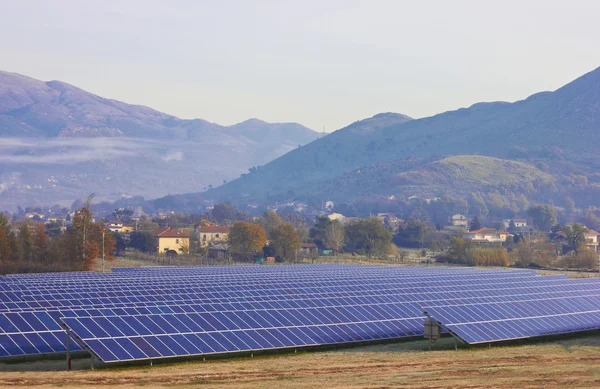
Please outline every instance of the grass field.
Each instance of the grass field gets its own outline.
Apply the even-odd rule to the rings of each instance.
[[[66,372],[64,361],[49,361],[14,364],[0,364],[0,387],[79,388],[83,387],[130,388],[136,387],[265,388],[289,389],[296,388],[517,388],[600,388],[600,338],[595,336],[526,345],[452,350],[453,341],[442,339],[432,352],[424,351],[426,342],[418,341],[363,347],[338,351],[316,352],[207,361],[194,361],[148,366],[135,366],[89,370],[89,360],[75,360],[76,371]]]

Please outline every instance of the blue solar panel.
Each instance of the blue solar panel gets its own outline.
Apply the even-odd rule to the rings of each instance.
[[[393,267],[330,264],[326,265],[164,267],[117,269],[112,274],[86,273],[65,273],[6,276],[0,284],[0,357],[64,351],[66,335],[60,325],[63,321],[69,325],[73,336],[104,361],[116,361],[233,352],[398,338],[423,335],[423,317],[421,307],[431,305],[461,305],[507,302],[560,295],[573,297],[594,295],[600,283],[594,280],[571,281],[564,277],[539,277],[532,271],[459,268]]]
[[[425,307],[424,311],[466,342],[472,344],[493,342],[600,329],[600,293],[581,296],[582,295],[539,298],[526,301],[516,301],[463,305],[454,305],[430,307]]]

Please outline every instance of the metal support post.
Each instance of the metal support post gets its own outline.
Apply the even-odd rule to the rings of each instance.
[[[67,370],[70,371],[72,367],[71,364],[70,345],[70,338],[71,338],[70,334],[70,330],[67,326],[66,331],[66,352]]]

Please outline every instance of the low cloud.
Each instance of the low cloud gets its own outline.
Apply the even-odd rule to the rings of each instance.
[[[171,152],[161,158],[164,161],[179,161],[183,160],[183,152],[179,151],[173,151],[175,152]]]
[[[101,160],[107,160],[144,154],[149,152],[162,154],[171,146],[175,147],[181,145],[168,142],[130,138],[91,138],[42,139],[44,140],[21,138],[0,138],[0,163],[29,164],[67,164],[71,163]],[[172,151],[161,157],[164,161],[183,160],[183,151]]]

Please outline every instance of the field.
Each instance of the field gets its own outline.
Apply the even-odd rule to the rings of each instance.
[[[442,339],[432,352],[425,351],[426,343],[422,341],[404,342],[394,344],[370,346],[338,351],[315,352],[206,361],[194,361],[148,366],[135,366],[89,370],[89,360],[74,360],[75,371],[66,372],[64,360],[0,365],[0,387],[35,387],[56,388],[104,387],[109,388],[153,387],[261,388],[406,388],[600,388],[600,338],[596,336],[516,346],[501,346],[453,350],[450,339]]]

